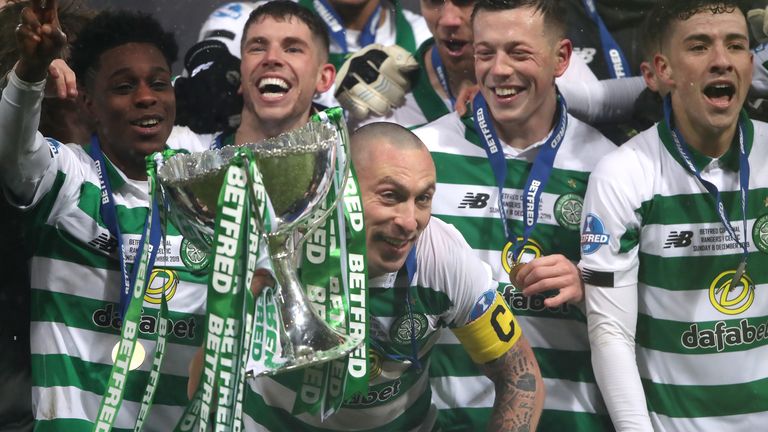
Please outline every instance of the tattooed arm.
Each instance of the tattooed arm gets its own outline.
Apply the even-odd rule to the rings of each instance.
[[[492,415],[487,428],[490,431],[504,431],[531,432],[535,431],[543,408],[545,393],[544,385],[538,365],[531,348],[525,336],[521,336],[512,348],[496,360],[480,365],[481,371],[494,382],[495,390],[495,399]]]

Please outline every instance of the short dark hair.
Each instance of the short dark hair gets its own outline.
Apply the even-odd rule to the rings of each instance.
[[[657,46],[660,51],[663,42],[669,38],[674,21],[686,21],[698,13],[707,11],[713,14],[731,13],[739,9],[739,5],[737,1],[719,0],[659,0],[649,14],[648,19],[653,21],[648,24],[656,33]]]
[[[258,21],[264,17],[270,17],[278,21],[284,21],[292,17],[296,17],[308,27],[312,35],[318,39],[326,57],[329,51],[330,42],[330,38],[327,27],[317,13],[291,0],[272,0],[263,4],[252,11],[244,26],[242,35],[241,48],[245,43],[248,30],[253,23]]]
[[[107,10],[101,12],[83,27],[77,39],[73,45],[70,65],[81,84],[85,84],[88,73],[92,68],[98,68],[101,55],[106,51],[116,47],[130,43],[147,43],[156,46],[167,62],[169,67],[176,61],[178,53],[178,47],[174,34],[164,30],[162,26],[155,18],[148,14],[140,12],[121,10],[111,11]]]
[[[544,19],[545,28],[556,31],[556,36],[561,39],[566,37],[567,29],[566,17],[567,11],[559,0],[478,0],[475,4],[471,16],[471,20],[473,23],[477,14],[482,11],[501,11],[529,7],[540,13]]]

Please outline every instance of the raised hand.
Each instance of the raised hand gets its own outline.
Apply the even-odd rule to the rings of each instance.
[[[32,5],[24,8],[20,16],[20,23],[16,28],[15,32],[20,55],[20,59],[16,67],[16,73],[23,81],[34,82],[43,80],[53,59],[59,57],[67,41],[65,34],[61,31],[57,12],[58,0],[33,0]]]

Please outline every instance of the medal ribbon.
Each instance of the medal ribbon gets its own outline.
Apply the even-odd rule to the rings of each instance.
[[[745,270],[748,253],[748,245],[746,240],[742,243],[739,239],[725,212],[720,192],[716,185],[702,178],[700,172],[693,162],[689,146],[682,135],[672,126],[671,119],[672,108],[671,103],[671,98],[668,94],[664,101],[664,113],[666,125],[673,139],[676,150],[685,163],[686,168],[702,185],[709,193],[715,201],[715,207],[721,222],[731,238],[742,248],[742,258],[730,286],[735,287]],[[739,179],[743,232],[746,237],[747,233],[747,197],[749,186],[750,166],[744,142],[744,122],[749,120],[744,118],[740,118],[738,126],[739,154]]]
[[[122,288],[120,294],[120,301],[119,316],[124,319],[131,297],[131,292],[137,277],[138,266],[134,266],[130,275],[127,270],[125,248],[117,217],[116,206],[109,178],[106,172],[106,163],[104,155],[101,149],[98,137],[94,134],[91,139],[91,145],[87,151],[96,164],[98,177],[100,182],[101,194],[100,213],[103,221],[110,233],[117,240],[117,251],[120,264]],[[152,210],[149,214],[154,214],[157,219],[150,224],[149,218],[145,223],[145,228],[135,256],[135,260],[143,254],[145,236],[149,231],[150,256],[148,270],[152,268],[160,241],[161,234],[156,200],[151,203]],[[147,229],[150,225],[154,227],[151,231]]]
[[[151,203],[148,209],[143,231],[135,258],[130,277],[127,276],[124,245],[122,241],[122,235],[118,224],[114,198],[108,177],[105,172],[106,166],[97,136],[93,135],[89,152],[96,164],[102,192],[101,206],[102,218],[113,236],[117,238],[121,269],[121,280],[129,285],[126,297],[125,286],[121,292],[121,310],[125,307],[118,350],[94,425],[95,431],[108,431],[112,428],[120,409],[128,376],[130,363],[135,350],[141,312],[148,276],[154,263],[161,237],[159,215],[157,203],[154,199],[155,183],[153,176],[148,176],[149,195]],[[158,363],[158,370],[164,354],[165,338],[166,329],[159,329],[157,343],[160,354],[156,350],[154,363]],[[167,307],[161,307],[160,321],[167,320]],[[154,385],[151,379],[147,386],[151,391],[149,406],[153,397]],[[143,420],[140,416],[136,425],[137,431],[141,428]],[[150,168],[154,170],[151,160]]]
[[[164,358],[166,346],[166,341],[169,324],[168,315],[168,309],[166,296],[162,293],[160,316],[158,322],[157,343],[149,378],[147,386],[144,393],[134,429],[135,432],[141,431],[144,423],[154,401],[154,398],[160,374],[160,370]],[[162,165],[163,160],[168,156],[177,153],[173,150],[166,150],[160,155],[152,155],[147,157],[147,174],[152,184],[149,197],[151,202],[156,202],[157,184],[157,180],[156,175],[158,167]],[[166,263],[165,252],[163,255],[163,263]],[[164,236],[162,244],[166,244]]]
[[[516,236],[511,232],[507,218],[507,212],[504,200],[504,192],[507,170],[507,163],[503,151],[502,144],[499,139],[484,97],[478,92],[473,101],[475,130],[484,139],[484,147],[499,190],[499,213],[507,240],[513,244],[513,262],[518,262],[519,256],[538,220],[540,198],[550,177],[556,155],[562,143],[567,127],[567,108],[563,97],[557,92],[557,122],[552,132],[540,148],[532,166],[523,190],[523,215],[524,227],[522,239],[518,241]]]
[[[312,0],[311,3],[306,0],[302,0],[300,3],[305,6],[312,6],[309,8],[315,10],[325,24],[334,43],[340,47],[341,53],[345,55],[349,53],[349,50],[346,38],[346,30],[339,15],[330,3],[326,0]],[[377,29],[381,16],[382,10],[381,5],[378,5],[367,21],[362,30],[358,40],[361,48],[374,43]]]
[[[451,91],[448,79],[446,70],[439,54],[437,44],[434,44],[432,48],[431,58],[433,67],[439,81],[450,101],[452,110],[454,106],[455,108],[456,100]]]
[[[604,22],[598,12],[594,0],[583,0],[584,6],[588,14],[598,28],[605,61],[608,66],[611,78],[621,78],[628,77],[632,75],[630,66],[621,48],[608,30]]]

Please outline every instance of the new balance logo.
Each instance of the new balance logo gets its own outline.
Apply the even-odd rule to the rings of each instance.
[[[692,242],[691,241],[693,235],[693,231],[671,231],[664,245],[664,248],[667,249],[672,247],[677,248],[690,246]]]
[[[487,207],[487,202],[490,197],[490,195],[483,193],[476,193],[468,192],[463,199],[459,205],[459,209],[469,208],[474,209],[481,209]]]
[[[104,251],[110,253],[115,250],[118,240],[106,233],[101,233],[98,237],[92,240],[88,244],[91,246],[95,247]]]

